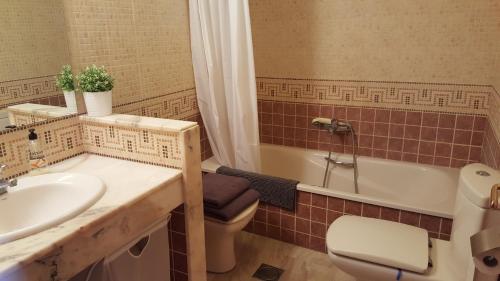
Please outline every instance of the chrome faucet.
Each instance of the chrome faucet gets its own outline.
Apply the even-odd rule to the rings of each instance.
[[[331,127],[333,132],[343,132],[343,133],[352,131],[352,125],[348,122],[346,122],[340,121],[336,119],[332,119],[331,122]]]
[[[8,192],[8,187],[12,187],[17,185],[17,179],[15,179],[7,180],[3,178],[3,173],[5,169],[8,166],[5,164],[0,164],[0,195],[2,195]]]
[[[334,118],[332,119],[317,117],[312,120],[312,125],[320,129],[326,129],[331,134],[329,150],[328,155],[325,159],[327,163],[325,170],[323,181],[323,187],[326,187],[328,173],[330,164],[347,168],[354,168],[354,189],[355,193],[359,193],[358,186],[358,174],[357,155],[358,145],[356,133],[351,123],[347,121],[340,121]],[[353,151],[353,159],[352,163],[345,162],[336,160],[331,158],[332,154],[333,136],[335,134],[350,134],[352,139]]]

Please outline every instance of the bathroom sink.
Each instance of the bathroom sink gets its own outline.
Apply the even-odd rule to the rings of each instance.
[[[29,177],[19,178],[17,186],[8,188],[8,193],[0,195],[0,244],[5,243],[31,235],[45,230],[62,223],[78,215],[93,205],[102,197],[105,192],[105,184],[98,178],[93,176],[70,173],[53,173]]]

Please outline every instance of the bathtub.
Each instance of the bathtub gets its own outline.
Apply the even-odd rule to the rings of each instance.
[[[326,188],[322,187],[326,163],[327,152],[291,147],[267,144],[261,144],[261,173],[268,175],[297,180],[299,181],[298,190],[386,207],[446,218],[452,218],[459,173],[458,169],[367,157],[362,156],[358,157],[359,176],[358,180],[359,194],[354,193],[353,169],[330,165]],[[202,162],[202,169],[206,172],[214,172],[221,165],[212,157]],[[335,153],[333,158],[340,161],[351,162],[353,156]]]

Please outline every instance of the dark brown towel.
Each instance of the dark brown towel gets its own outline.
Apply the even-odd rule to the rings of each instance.
[[[216,173],[231,176],[235,176],[244,178],[250,181],[250,188],[251,188],[257,191],[261,194],[260,201],[266,203],[291,211],[294,211],[296,206],[296,193],[298,181],[286,179],[249,172],[231,168],[225,166],[221,166],[216,171]]]
[[[231,176],[222,175],[220,174],[210,173],[203,176],[203,193],[205,205],[206,205],[212,208],[218,209],[222,208],[229,203],[234,199],[245,192],[249,188],[250,182],[244,178]]]
[[[252,189],[249,189],[221,209],[217,209],[204,205],[205,215],[221,220],[225,221],[229,221],[241,213],[245,209],[258,200],[260,196],[258,192]]]

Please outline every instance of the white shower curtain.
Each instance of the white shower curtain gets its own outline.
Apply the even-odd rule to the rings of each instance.
[[[213,153],[219,163],[231,167],[251,171],[260,171],[260,156],[256,88],[253,51],[248,0],[189,0],[192,55],[198,103]]]

